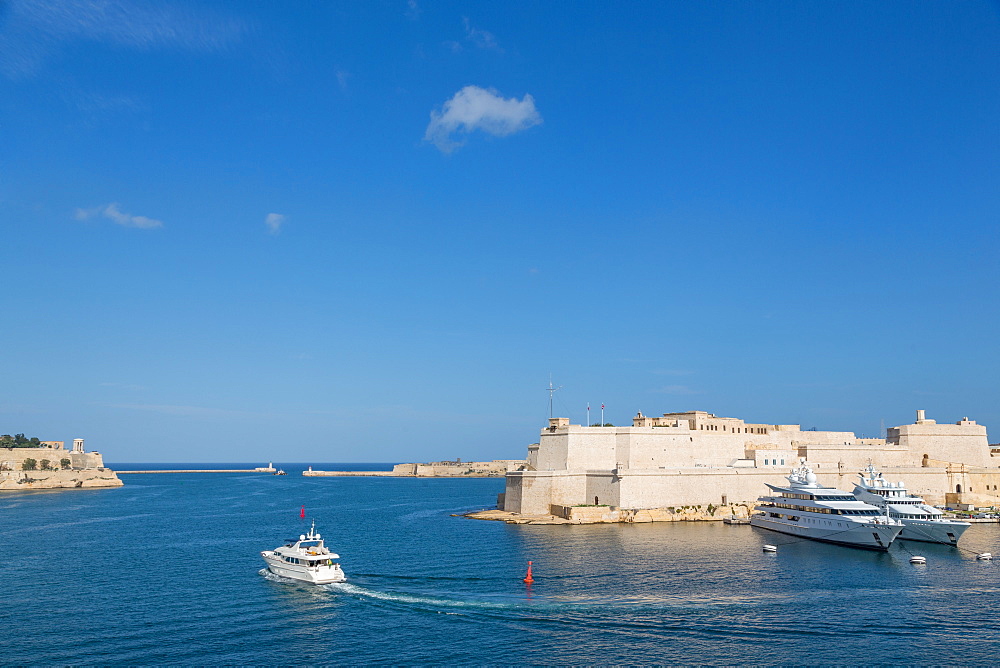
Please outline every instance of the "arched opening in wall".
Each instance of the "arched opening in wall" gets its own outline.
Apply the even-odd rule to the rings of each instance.
[[[929,455],[924,453],[922,461],[922,466],[924,467],[928,467],[929,465]]]
[[[962,493],[962,489],[960,484],[957,484],[956,487],[956,493]]]

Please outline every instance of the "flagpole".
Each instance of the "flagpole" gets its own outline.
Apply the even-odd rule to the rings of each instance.
[[[601,412],[601,426],[604,426],[605,422],[604,415],[604,409],[605,405],[602,401]]]
[[[587,408],[587,426],[590,426],[590,406],[588,401]]]

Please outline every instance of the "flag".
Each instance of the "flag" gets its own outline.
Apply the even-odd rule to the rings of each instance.
[[[602,402],[601,408],[602,410],[606,407],[605,406]]]

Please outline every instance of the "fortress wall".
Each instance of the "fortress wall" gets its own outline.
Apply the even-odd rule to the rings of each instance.
[[[858,470],[868,464],[869,460],[877,467],[918,466],[922,465],[919,455],[915,455],[907,449],[896,446],[832,445],[801,444],[798,450],[810,465],[826,468],[838,467],[850,470]]]
[[[621,487],[617,483],[618,477],[608,472],[589,471],[585,478],[586,494],[584,503],[604,504],[616,507],[620,506],[619,492]]]
[[[600,469],[609,470],[615,467],[616,462],[617,444],[615,428],[580,428],[579,432],[570,431],[569,436],[568,449],[567,469]]]
[[[792,463],[798,456],[797,449],[803,445],[818,446],[825,450],[831,447],[848,447],[858,442],[852,432],[803,432],[795,430],[776,430],[766,434],[755,434],[693,430],[683,427],[583,427],[578,424],[542,430],[538,445],[529,447],[529,462],[537,470],[609,470],[617,468],[640,468],[705,466],[709,467],[728,466],[733,460],[742,458],[755,449],[779,450],[785,453],[786,464]],[[763,455],[760,459],[772,460],[772,455]],[[910,463],[901,459],[897,463]]]
[[[986,427],[965,421],[959,424],[937,424],[932,421],[924,420],[914,424],[904,425],[888,430],[890,443],[895,443],[910,450],[918,462],[927,454],[929,459],[963,463],[968,465],[982,467],[997,466],[991,460]]]
[[[69,450],[58,448],[14,448],[10,449],[0,448],[0,462],[8,463],[13,469],[20,470],[25,459],[31,458],[40,463],[43,459],[47,459],[51,462],[51,466],[58,468],[62,459],[70,459],[72,468],[77,469],[103,468],[103,456],[98,452],[76,453]]]
[[[537,470],[539,466],[539,459],[538,455],[539,449],[539,443],[535,443],[528,446],[528,452],[526,461],[527,465],[530,470]]]
[[[521,512],[524,484],[523,471],[517,472],[508,472],[505,477],[505,486],[504,491],[498,495],[498,509],[513,512]]]
[[[537,463],[534,467],[538,470],[566,470],[568,466],[568,454],[569,434],[565,431],[556,433],[543,430],[537,452]]]

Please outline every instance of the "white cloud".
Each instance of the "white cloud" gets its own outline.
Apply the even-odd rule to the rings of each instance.
[[[463,22],[466,34],[466,39],[477,47],[483,49],[490,49],[501,50],[497,43],[495,36],[491,33],[487,31],[479,29],[471,25],[470,21],[467,17],[463,17]]]
[[[118,203],[110,203],[110,204],[90,209],[77,209],[75,215],[78,220],[86,220],[98,216],[111,220],[117,224],[126,227],[132,227],[142,229],[152,229],[162,227],[163,225],[162,221],[144,216],[138,216],[127,213],[121,211]]]
[[[406,17],[412,20],[418,20],[420,15],[422,11],[418,4],[416,0],[407,0],[407,10],[405,13]]]
[[[426,130],[424,139],[433,143],[441,150],[447,153],[464,144],[464,138],[456,140],[477,130],[496,136],[506,136],[542,123],[542,119],[535,107],[533,96],[526,94],[520,101],[515,98],[503,99],[495,89],[485,89],[471,85],[463,88],[442,105],[442,109],[430,112],[431,120]]]
[[[265,223],[270,234],[278,234],[286,219],[284,215],[276,213],[268,213],[265,219]]]

